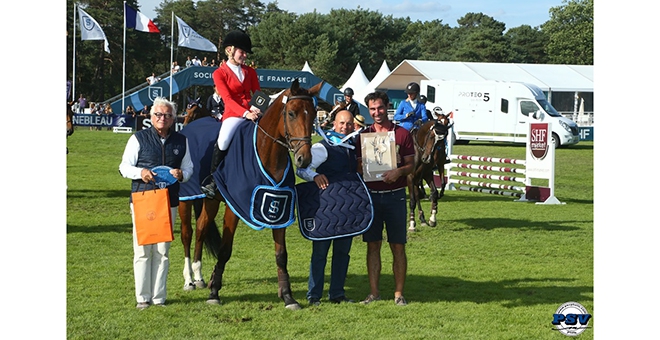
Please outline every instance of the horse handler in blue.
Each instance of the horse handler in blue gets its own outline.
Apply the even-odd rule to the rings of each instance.
[[[335,145],[331,144],[324,140],[314,144],[311,149],[312,160],[308,168],[298,168],[296,174],[302,179],[315,182],[319,189],[326,190],[330,182],[348,173],[357,173],[357,160],[355,150],[341,146],[341,139],[354,131],[354,119],[351,111],[343,110],[336,114],[333,125],[333,133],[329,133],[329,138]],[[329,240],[312,241],[312,251],[308,284],[307,300],[311,306],[319,306],[323,291],[325,267],[329,250],[332,243],[333,249],[329,293],[329,301],[336,304],[343,303],[354,303],[354,301],[346,297],[344,286],[350,259],[349,253],[352,245],[352,236],[348,236]],[[352,144],[351,138],[345,141]]]
[[[171,129],[175,120],[176,104],[162,97],[157,97],[154,102],[149,115],[152,123],[152,128],[139,131],[132,135],[127,142],[119,168],[121,175],[132,180],[131,191],[136,192],[154,189],[156,175],[151,169],[157,166],[170,166],[169,174],[173,177],[173,184],[167,186],[169,194],[172,224],[176,219],[179,200],[179,183],[187,181],[193,173],[193,167],[186,137]],[[166,285],[169,266],[169,251],[171,242],[163,242],[142,246],[138,245],[133,206],[131,201],[130,206],[133,224],[133,244],[134,256],[133,261],[135,285],[135,293],[138,309],[144,309],[153,304],[164,306],[167,293]]]

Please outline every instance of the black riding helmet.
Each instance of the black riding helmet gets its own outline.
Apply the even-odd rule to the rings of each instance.
[[[354,92],[352,88],[349,87],[345,89],[343,93],[346,96],[352,96],[350,97],[354,96]]]
[[[427,100],[427,97],[424,95],[420,95],[419,97],[419,101],[425,104],[426,104]]]
[[[228,46],[233,46],[241,49],[248,53],[252,53],[251,49],[252,45],[250,37],[244,32],[240,30],[229,31],[222,43],[222,47],[225,48]]]
[[[409,94],[412,93],[417,93],[417,95],[420,91],[420,86],[416,82],[412,82],[407,85],[405,92]]]

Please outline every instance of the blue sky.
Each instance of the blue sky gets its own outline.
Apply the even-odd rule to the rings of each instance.
[[[539,26],[550,19],[549,8],[563,5],[561,0],[502,0],[498,1],[486,0],[477,0],[473,1],[459,0],[434,1],[422,0],[375,0],[351,1],[345,0],[321,1],[279,0],[278,5],[281,9],[300,14],[316,11],[325,15],[332,9],[357,9],[359,2],[360,8],[379,12],[385,15],[392,15],[396,17],[409,17],[413,20],[427,21],[438,19],[452,27],[456,27],[458,19],[470,12],[486,14],[501,22],[505,23],[507,29],[522,25]],[[151,19],[155,17],[155,8],[159,7],[162,0],[139,0],[140,11]],[[266,0],[261,0],[266,4],[272,1]]]

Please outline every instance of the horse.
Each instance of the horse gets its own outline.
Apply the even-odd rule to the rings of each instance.
[[[293,162],[296,167],[307,167],[311,162],[311,137],[316,116],[315,96],[319,94],[323,85],[323,81],[308,90],[301,88],[296,78],[289,88],[280,94],[256,122],[255,142],[256,158],[261,161],[262,168],[274,182],[278,183],[284,180],[285,174],[290,174],[288,167],[292,164],[290,151],[293,155]],[[219,254],[209,284],[210,291],[207,304],[220,304],[219,292],[222,287],[222,278],[226,264],[231,257],[234,238],[239,219],[226,202],[224,213],[222,233],[221,238],[215,239],[208,233],[204,244],[214,249],[213,254]],[[287,252],[285,240],[285,228],[271,228],[275,247],[275,260],[277,267],[278,289],[278,297],[283,300],[286,309],[295,310],[301,309],[300,304],[293,298],[287,266]],[[218,214],[221,196],[218,189],[214,199],[205,198],[204,207],[197,222],[198,228],[204,229]],[[232,145],[229,149],[230,155],[232,149],[240,146]],[[234,135],[232,143],[236,142],[238,136]],[[252,122],[245,122],[242,124],[252,124]]]
[[[438,116],[437,120],[431,120],[426,122],[418,129],[412,133],[416,152],[415,157],[413,171],[407,176],[408,188],[410,195],[410,199],[409,206],[410,210],[409,217],[409,231],[416,232],[415,211],[416,207],[419,211],[419,218],[422,225],[434,227],[436,224],[437,202],[444,194],[446,183],[444,179],[444,162],[446,158],[446,151],[444,142],[452,125],[448,116],[443,114]],[[430,199],[432,203],[428,225],[421,206],[420,198],[421,194],[422,181],[426,182],[430,189]],[[442,185],[439,193],[433,178],[433,170],[436,166],[442,180]]]
[[[209,221],[208,227],[202,229],[200,225],[196,225],[194,255],[191,262],[191,247],[193,235],[192,222],[192,212],[194,207],[195,217],[197,221],[203,208],[205,194],[200,191],[200,182],[211,174],[211,157],[213,146],[216,142],[220,124],[210,112],[199,103],[200,98],[192,101],[189,97],[186,113],[184,119],[184,126],[180,132],[188,138],[191,158],[195,159],[195,166],[190,180],[180,184],[178,213],[181,223],[181,239],[184,249],[184,264],[183,271],[184,283],[183,290],[188,291],[207,287],[202,272],[202,256],[205,238],[207,233],[218,233],[214,220]],[[212,250],[207,247],[207,252]]]
[[[67,103],[67,112],[66,116],[67,120],[66,119],[67,138],[73,134],[74,132],[73,118],[74,114],[71,108],[71,107],[70,103]],[[68,154],[68,147],[67,145],[66,153]]]

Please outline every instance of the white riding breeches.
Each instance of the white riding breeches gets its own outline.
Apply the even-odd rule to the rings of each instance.
[[[237,117],[228,117],[222,121],[222,123],[218,137],[217,142],[219,149],[223,151],[227,150],[237,126],[246,119],[245,118]]]
[[[135,227],[135,223],[133,203],[131,203],[130,207],[133,225],[133,242],[134,256],[133,261],[135,285],[135,294],[137,302],[149,302],[155,304],[164,304],[166,299],[167,291],[167,279],[169,267],[169,251],[171,242],[163,242],[151,245],[139,246],[137,242],[137,235]],[[177,207],[171,207],[172,226],[177,216]]]

